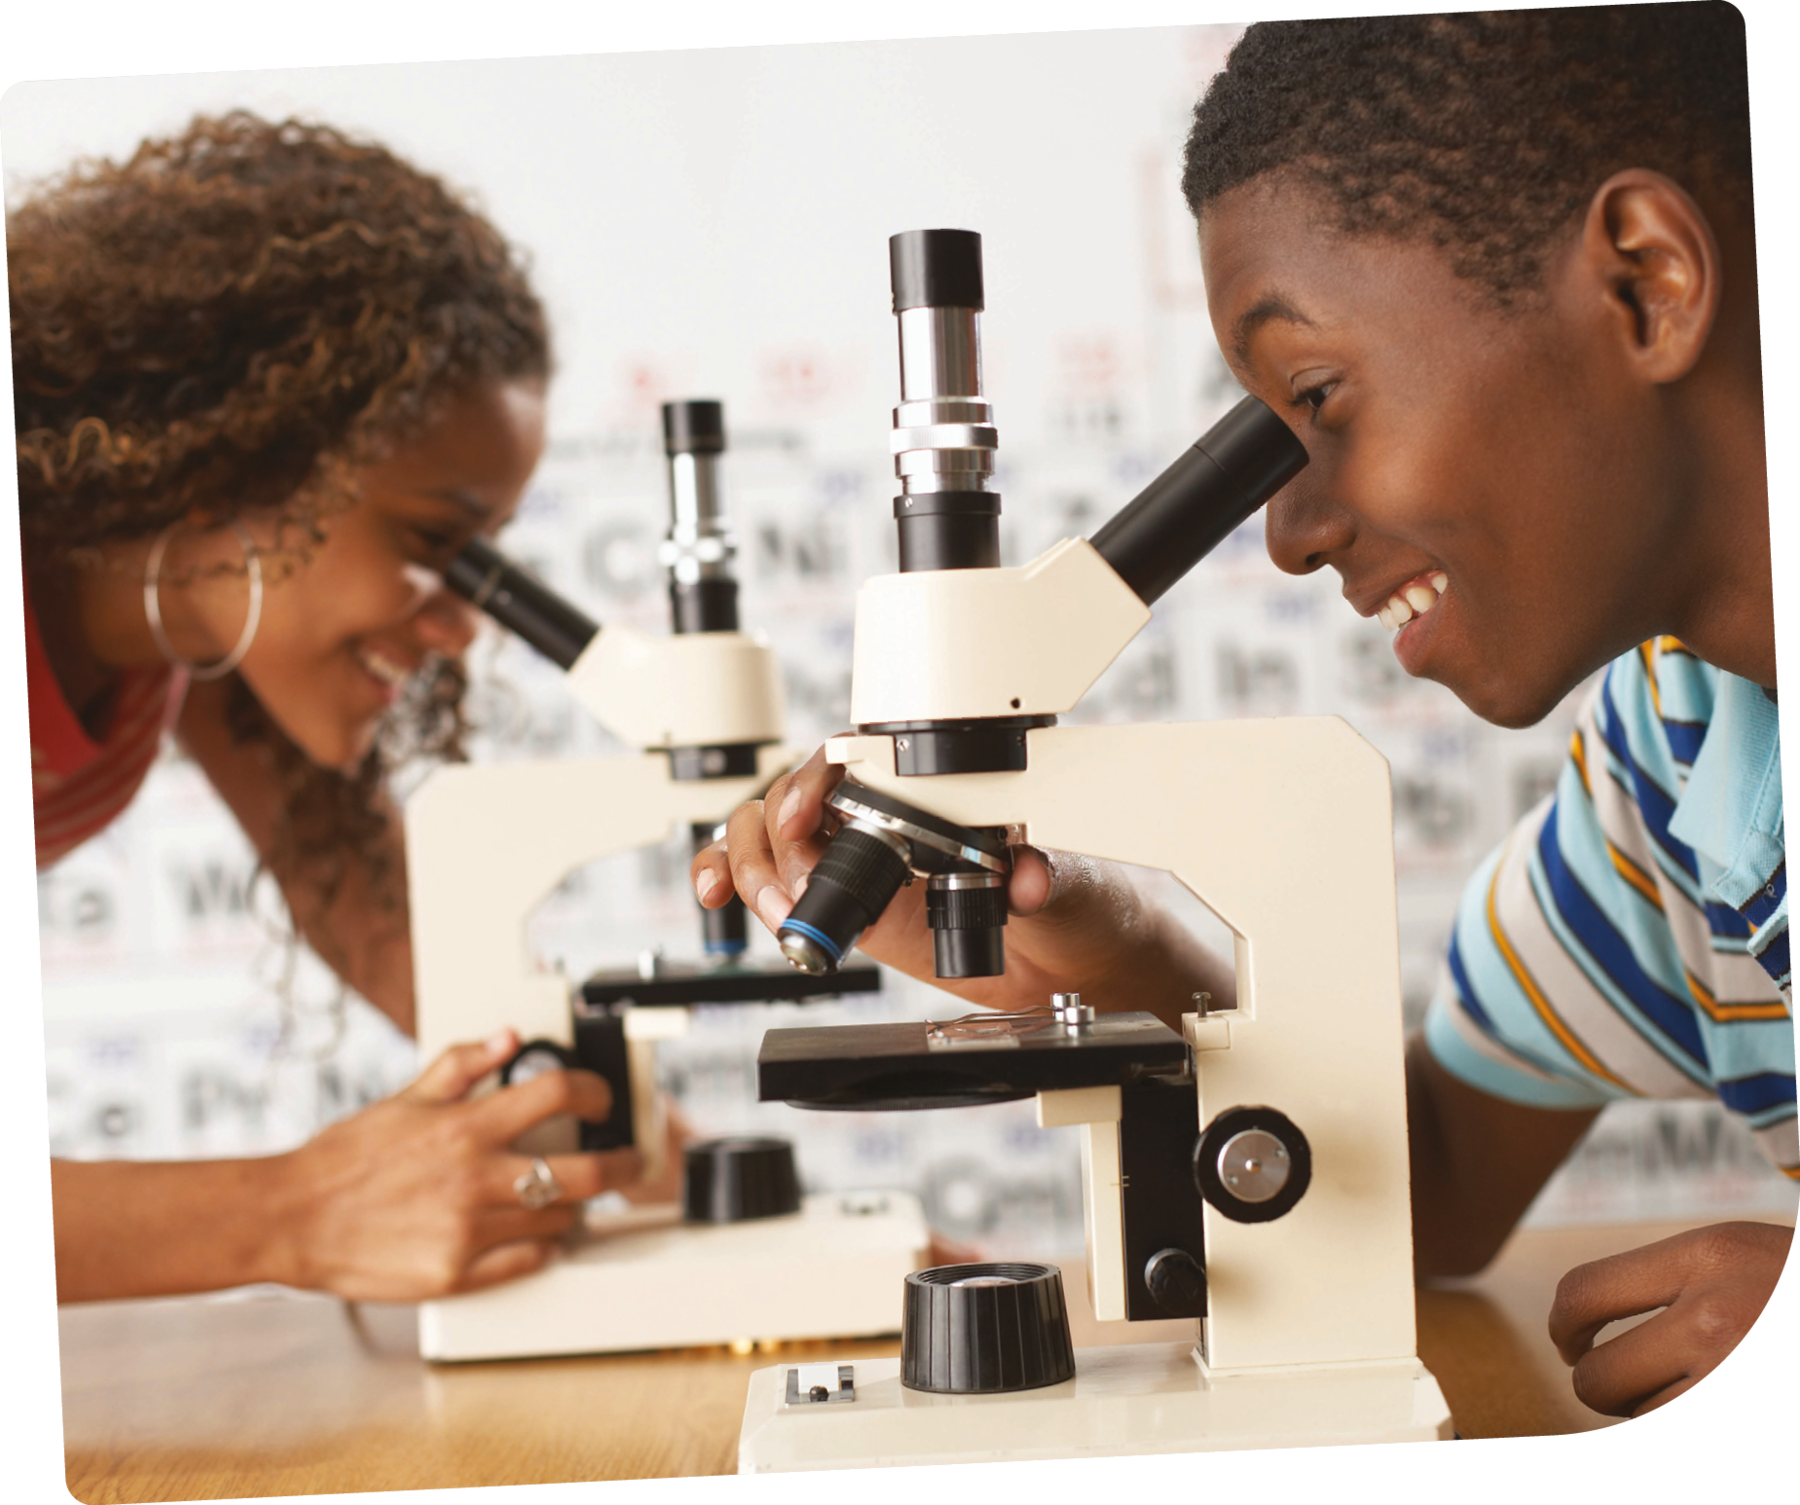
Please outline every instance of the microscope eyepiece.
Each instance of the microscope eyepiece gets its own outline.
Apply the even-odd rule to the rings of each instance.
[[[661,407],[665,454],[672,457],[678,454],[716,454],[724,451],[726,444],[722,402],[715,400],[692,399],[665,403]]]
[[[985,308],[980,234],[955,228],[907,231],[890,237],[890,270],[895,314],[917,307],[955,307],[979,311]]]
[[[1093,535],[1091,543],[1146,605],[1152,604],[1308,463],[1306,448],[1282,419],[1258,399],[1248,395]]]
[[[442,576],[447,587],[500,623],[562,669],[569,669],[599,631],[599,626],[565,598],[506,558],[485,537],[473,537],[447,565]]]
[[[890,238],[890,273],[899,336],[902,402],[894,409],[891,443],[902,494],[894,502],[901,572],[993,567],[999,564],[998,521],[1002,499],[990,489],[997,439],[991,409],[982,393],[978,315],[984,304],[980,235],[966,230],[938,229],[907,232]]]
[[[658,555],[667,572],[673,630],[679,633],[739,630],[738,585],[730,569],[736,546],[726,515],[718,473],[719,457],[727,447],[722,402],[694,398],[662,404],[664,443],[668,464],[670,528]]]

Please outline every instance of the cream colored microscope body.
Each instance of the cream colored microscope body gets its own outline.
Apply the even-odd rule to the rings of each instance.
[[[427,1059],[456,1041],[481,1039],[508,1025],[523,1039],[573,1046],[571,979],[527,963],[526,919],[559,882],[585,863],[665,840],[674,829],[719,821],[798,759],[783,737],[778,665],[768,645],[740,632],[702,632],[656,637],[615,625],[600,631],[566,673],[570,691],[605,727],[645,751],[628,757],[445,767],[432,775],[406,803],[405,823],[419,1046]],[[916,1198],[886,1191],[878,1195],[808,1196],[799,1214],[717,1226],[684,1224],[676,1203],[594,1218],[545,1269],[498,1287],[421,1304],[420,1345],[427,1359],[456,1360],[868,1334],[894,1330],[891,1290],[923,1258],[928,1239]],[[634,1141],[647,1154],[646,1180],[662,1174],[666,1137],[654,1072],[654,1043],[686,1029],[685,1008],[627,1009],[624,1019],[634,1111]],[[665,748],[759,744],[755,776],[677,780]],[[563,1143],[521,1142],[531,1152],[574,1147],[571,1124]],[[786,1278],[803,1265],[809,1272],[804,1301]]]
[[[751,1382],[740,1448],[741,1472],[1441,1438],[1450,1435],[1448,1408],[1416,1350],[1390,782],[1385,760],[1338,717],[1125,726],[1043,726],[1029,731],[1022,771],[897,777],[894,735],[837,737],[827,752],[857,782],[963,826],[1016,826],[1032,845],[1172,872],[1235,934],[1236,1008],[1186,1018],[1202,1126],[1235,1106],[1275,1105],[1301,1127],[1312,1150],[1313,1180],[1296,1207],[1273,1221],[1245,1224],[1204,1207],[1206,1306],[1193,1343],[1077,1349],[1075,1378],[1040,1389],[988,1395],[938,1395],[901,1387],[899,1360],[856,1363],[851,1404],[789,1404],[785,1368],[759,1370]],[[1067,712],[1151,615],[1089,542],[1066,539],[1024,568],[933,570],[871,579],[858,599],[852,717],[858,725]],[[1090,1295],[1102,1321],[1125,1317],[1117,1087],[1039,1093],[1040,1123],[1081,1126]]]

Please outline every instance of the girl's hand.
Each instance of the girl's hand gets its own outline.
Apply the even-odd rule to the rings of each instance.
[[[981,1006],[1012,1009],[1047,1003],[1051,991],[1078,991],[1100,1009],[1148,1009],[1170,1020],[1191,1006],[1191,993],[1206,988],[1223,1008],[1235,997],[1231,972],[1156,908],[1144,901],[1126,875],[1111,864],[1020,846],[1013,847],[1004,977],[947,982],[935,978],[931,935],[925,923],[923,882],[903,887],[858,944],[866,955]],[[824,848],[827,833],[825,798],[843,777],[842,767],[828,763],[821,748],[799,769],[772,784],[766,800],[748,802],[731,815],[726,838],[696,854],[690,873],[702,906],[716,909],[737,892],[772,932],[785,920]]]
[[[1574,1392],[1585,1405],[1604,1414],[1631,1417],[1661,1406],[1711,1372],[1736,1345],[1763,1310],[1786,1263],[1794,1230],[1750,1221],[1705,1227],[1575,1268],[1560,1281],[1549,1320],[1549,1333],[1564,1360],[1572,1366]],[[1656,1316],[1598,1345],[1594,1340],[1608,1323],[1653,1311]]]
[[[589,1121],[604,1121],[612,1109],[610,1090],[601,1078],[586,1071],[547,1072],[468,1102],[469,1090],[517,1051],[517,1037],[508,1029],[485,1042],[451,1046],[402,1092],[324,1130],[308,1144],[275,1162],[284,1180],[281,1280],[292,1285],[327,1290],[350,1299],[405,1302],[472,1290],[537,1270],[576,1218],[580,1201],[635,1181],[642,1159],[636,1150],[546,1156],[563,1194],[551,1205],[534,1211],[523,1204],[514,1182],[531,1168],[531,1159],[507,1148],[519,1135],[553,1115],[568,1113]]]

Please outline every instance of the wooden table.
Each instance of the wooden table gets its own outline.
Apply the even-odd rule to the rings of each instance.
[[[333,1298],[286,1295],[106,1303],[65,1308],[60,1315],[67,1483],[82,1502],[139,1502],[344,1491],[677,1476],[732,1472],[748,1373],[777,1359],[718,1350],[434,1366],[418,1359],[412,1307],[346,1306]],[[1419,1347],[1465,1437],[1565,1433],[1616,1424],[1580,1406],[1544,1329],[1556,1280],[1577,1263],[1667,1236],[1694,1223],[1519,1232],[1486,1274],[1457,1288],[1419,1293]],[[1065,1277],[1078,1348],[1099,1342],[1166,1341],[1191,1335],[1191,1322],[1098,1326],[1087,1309],[1078,1261]],[[897,1354],[898,1340],[781,1345],[778,1359],[860,1358]]]

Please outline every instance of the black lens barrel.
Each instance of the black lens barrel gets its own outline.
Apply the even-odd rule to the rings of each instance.
[[[1152,604],[1308,463],[1307,451],[1285,422],[1257,398],[1246,396],[1221,420],[1093,535],[1092,545],[1147,605]]]
[[[676,634],[737,631],[740,626],[738,608],[739,587],[737,580],[724,576],[714,576],[689,582],[671,581],[669,587],[673,630]]]
[[[555,591],[507,559],[483,537],[472,538],[444,569],[443,580],[452,591],[479,608],[560,667],[568,670],[599,631],[599,626]]]
[[[1001,511],[1001,497],[994,492],[950,491],[911,493],[895,498],[900,572],[999,567],[1000,561],[998,521]]]
[[[778,932],[783,941],[795,936],[813,942],[827,964],[824,970],[833,972],[860,936],[881,915],[909,874],[908,864],[887,840],[852,825],[842,828],[827,845],[804,890]]]
[[[933,934],[935,975],[942,980],[1004,975],[1003,927],[1007,924],[1007,888],[1003,875],[982,873],[930,879],[927,888],[927,923]],[[951,886],[961,879],[981,886]]]

